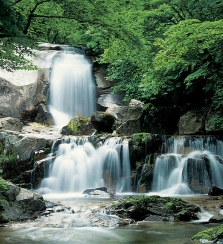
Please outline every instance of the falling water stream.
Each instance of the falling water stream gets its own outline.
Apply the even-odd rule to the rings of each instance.
[[[223,185],[222,177],[223,173],[223,166],[222,161],[223,151],[223,142],[215,137],[185,137],[180,139],[174,138],[169,138],[163,141],[162,155],[158,157],[155,163],[153,183],[153,192],[158,192],[159,194],[176,195],[207,194],[212,185],[222,189]]]
[[[64,51],[56,55],[53,60],[53,64],[51,73],[50,86],[50,111],[53,116],[54,122],[56,126],[63,126],[67,124],[74,116],[78,115],[86,117],[90,117],[96,109],[96,91],[94,78],[92,72],[92,64],[90,60],[82,53],[75,48],[69,47],[63,47]]]
[[[0,229],[0,243],[16,243],[23,244],[27,243],[56,244],[67,243],[102,244],[107,243],[112,244],[123,243],[134,244],[143,243],[160,244],[198,243],[200,242],[189,242],[192,235],[208,227],[202,224],[188,223],[140,222],[130,226],[114,228],[110,227],[105,228],[89,226],[88,221],[77,220],[75,213],[79,214],[84,207],[88,210],[90,203],[95,208],[106,201],[112,201],[108,199],[97,199],[85,198],[82,193],[86,189],[90,188],[105,187],[118,193],[117,198],[122,197],[124,193],[131,194],[130,177],[130,169],[128,140],[117,138],[107,139],[97,150],[87,139],[82,137],[62,141],[57,148],[52,147],[51,155],[55,158],[48,166],[48,174],[42,181],[38,190],[46,200],[63,201],[70,206],[73,212],[69,215],[57,213],[46,218],[47,224],[41,221],[37,222],[14,223],[7,227]],[[223,142],[211,138],[207,139],[197,138],[186,142],[182,139],[169,138],[163,142],[162,156],[158,157],[155,164],[153,184],[153,193],[172,195],[189,195],[193,196],[194,192],[191,186],[191,180],[188,173],[190,171],[198,184],[202,186],[196,193],[201,193],[212,184],[219,187],[223,187],[221,176],[223,172],[223,166],[219,162],[219,158],[213,155],[223,156]],[[69,48],[58,54],[54,58],[51,76],[50,99],[50,109],[56,126],[61,127],[67,124],[71,118],[77,115],[88,117],[96,110],[96,95],[91,63],[84,54]],[[205,211],[201,215],[202,220],[211,217]],[[78,193],[76,197],[69,193]],[[75,225],[69,226],[70,221]],[[192,160],[195,166],[191,167]],[[197,173],[202,172],[201,176]]]
[[[67,141],[65,140],[60,144],[56,154],[57,156],[53,163],[49,165],[49,176],[42,180],[40,188],[38,190],[41,194],[60,193],[82,193],[84,190],[93,188],[106,187],[110,190],[117,192],[130,192],[130,166],[129,157],[128,140],[123,140],[122,138],[114,137],[106,140],[103,145],[96,149],[93,146],[87,139],[88,138],[72,138]],[[55,151],[53,147],[51,151]]]

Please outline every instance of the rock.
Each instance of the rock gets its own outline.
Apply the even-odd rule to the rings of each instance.
[[[23,123],[21,123],[19,119],[10,117],[6,117],[4,118],[0,118],[0,130],[4,130],[17,131],[21,131],[22,127],[23,127]]]
[[[88,194],[96,190],[104,191],[104,192],[108,193],[107,188],[105,187],[99,187],[101,188],[89,189],[83,190],[85,191],[81,194]]]
[[[212,216],[209,220],[210,223],[222,223],[223,221],[223,215],[218,214],[220,215],[216,216]]]
[[[177,127],[177,123],[178,123],[180,117],[178,108],[174,107],[156,107],[151,104],[145,104],[142,109],[143,109],[143,113],[141,121],[141,127],[142,127],[141,131],[154,134],[167,135],[169,135],[176,134],[178,129]]]
[[[40,102],[39,98],[42,102],[47,101],[48,97],[47,99],[45,95],[43,95],[45,88],[42,83],[43,81],[40,76],[37,80],[34,79],[32,84],[21,86],[16,86],[4,79],[0,78],[0,115],[8,117],[15,117],[20,118],[25,121],[33,121],[36,115],[37,111],[37,106]]]
[[[5,181],[4,181],[8,189],[8,190],[3,192],[4,201],[1,202],[1,207],[0,222],[2,223],[10,221],[16,221],[32,219],[33,217],[38,211],[42,211],[46,209],[46,205],[41,195],[40,195],[36,193],[19,187],[9,182]]]
[[[113,115],[106,112],[97,111],[93,113],[91,117],[91,122],[94,127],[97,131],[104,132],[112,132],[113,128],[112,128],[115,122],[115,117]]]
[[[193,135],[200,134],[204,134],[205,132],[203,115],[196,111],[188,111],[187,113],[180,117],[180,119],[178,123],[179,131],[179,135],[186,135],[195,134]]]
[[[223,189],[221,189],[215,186],[212,186],[209,190],[208,195],[212,196],[216,196],[223,195]]]
[[[196,240],[200,241],[201,239],[206,242],[217,243],[222,243],[217,241],[220,240],[223,238],[223,224],[220,225],[215,227],[214,227],[206,229],[196,234],[190,239],[195,240]]]
[[[98,104],[102,106],[103,107],[107,108],[116,106],[120,106],[124,105],[123,100],[123,95],[119,93],[113,94],[112,95],[112,91],[111,87],[114,86],[114,82],[106,80],[107,73],[106,68],[104,65],[100,65],[94,68],[95,69],[94,73],[95,79],[97,86],[97,92],[99,96],[98,100]]]
[[[37,108],[37,114],[35,118],[35,122],[36,122],[46,125],[50,126],[54,124],[52,114],[50,113],[48,107],[43,104],[39,104]]]
[[[166,197],[154,196],[144,196],[142,197],[127,197],[120,200],[115,204],[107,208],[108,212],[110,211],[114,214],[121,218],[128,218],[136,220],[134,221],[151,220],[180,221],[187,221],[194,220],[198,219],[197,213],[200,211],[199,207],[192,204],[186,202],[179,198]]]
[[[63,127],[61,131],[61,134],[64,135],[92,135],[95,130],[94,126],[92,125],[91,120],[90,118],[86,118],[81,116],[75,116],[74,118],[69,121],[68,125]]]
[[[84,197],[103,197],[110,198],[110,194],[104,191],[99,190],[95,190],[90,192]]]
[[[116,131],[118,134],[125,135],[132,135],[133,133],[137,133],[141,131],[141,117],[143,112],[141,107],[127,106],[116,106],[118,107],[113,107],[106,110],[106,112],[108,112],[112,114],[117,118],[116,125]]]

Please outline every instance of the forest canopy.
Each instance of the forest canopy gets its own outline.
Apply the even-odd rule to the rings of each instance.
[[[31,69],[36,68],[25,57],[32,55],[32,49],[37,47],[37,44],[42,42],[80,46],[86,46],[97,62],[106,65],[108,74],[107,78],[114,82],[113,92],[124,92],[126,102],[133,98],[159,106],[176,106],[181,107],[185,110],[198,106],[212,106],[222,116],[223,102],[223,2],[219,0],[126,0],[119,1],[113,0],[10,0],[0,0],[0,36],[1,42],[0,49],[1,55],[0,66],[10,71],[16,69]]]

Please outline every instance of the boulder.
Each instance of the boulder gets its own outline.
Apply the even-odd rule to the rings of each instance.
[[[221,189],[215,186],[213,186],[209,189],[208,194],[208,195],[212,196],[216,196],[223,195],[223,189]]]
[[[141,197],[127,197],[120,200],[116,203],[114,205],[110,205],[106,211],[111,212],[122,218],[126,219],[127,218],[132,219],[136,221],[148,220],[149,216],[149,220],[174,221],[187,221],[199,219],[197,215],[200,210],[200,208],[194,205],[184,201],[179,198],[166,197],[154,196],[143,196]]]
[[[4,200],[0,202],[1,207],[0,218],[0,223],[2,223],[12,221],[18,221],[32,219],[35,214],[40,211],[44,211],[46,209],[46,205],[44,201],[42,196],[39,194],[19,187],[11,183],[12,182],[3,181],[6,186],[7,190],[3,191],[1,198],[1,199],[5,199]]]
[[[91,122],[95,129],[100,132],[112,132],[113,130],[113,126],[115,122],[115,116],[106,112],[97,111],[93,113],[91,117]]]
[[[202,120],[204,120],[201,114],[196,111],[188,111],[187,113],[180,117],[180,119],[178,123],[179,133],[179,135],[186,135],[195,134],[193,135],[200,134],[205,134],[204,121]]]
[[[63,127],[61,131],[61,134],[64,135],[91,135],[95,130],[94,126],[92,125],[91,120],[90,118],[86,118],[81,116],[75,116],[74,118],[69,121],[68,125]]]
[[[115,106],[117,107],[113,107],[106,110],[106,112],[113,114],[117,119],[116,124],[116,132],[119,134],[128,136],[134,134],[132,133],[136,133],[141,132],[141,120],[142,114],[143,112],[141,107],[127,106]]]
[[[0,118],[0,130],[4,130],[17,131],[21,131],[22,127],[23,127],[23,123],[21,123],[19,119],[10,117],[6,117],[4,118]]]

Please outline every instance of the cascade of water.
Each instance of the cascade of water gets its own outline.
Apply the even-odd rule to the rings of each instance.
[[[104,186],[111,190],[114,190],[118,192],[126,192],[130,191],[130,167],[129,158],[128,141],[120,138],[110,138],[105,141],[104,145],[103,145],[96,150],[88,140],[75,139],[68,142],[64,142],[59,145],[57,153],[58,155],[51,165],[48,177],[43,179],[40,187],[38,190],[41,194],[56,193],[78,192],[82,192],[86,189],[91,188],[96,188]]]
[[[55,125],[60,127],[66,125],[70,119],[77,115],[86,117],[90,117],[96,109],[96,92],[95,83],[92,72],[92,65],[85,55],[77,53],[76,49],[70,47],[69,49],[65,49],[65,51],[55,56],[53,64],[51,76],[50,95],[50,104],[49,108],[54,120]]]
[[[185,137],[180,139],[172,138],[165,138],[164,144],[162,147],[162,155],[158,157],[155,163],[153,182],[153,187],[152,191],[167,194],[182,194],[203,193],[207,193],[209,188],[213,185],[223,189],[222,177],[223,173],[222,157],[223,142],[213,137],[208,137],[204,138],[200,137]]]

